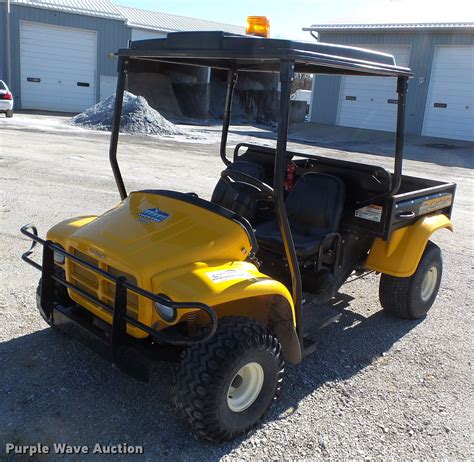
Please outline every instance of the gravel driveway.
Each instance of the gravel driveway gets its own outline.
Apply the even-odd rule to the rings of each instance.
[[[443,248],[445,269],[441,292],[427,319],[419,322],[398,321],[381,314],[378,299],[378,278],[375,274],[342,287],[347,304],[340,322],[322,331],[319,349],[299,366],[288,367],[283,396],[252,435],[220,446],[195,438],[170,405],[171,364],[154,365],[150,384],[141,384],[119,373],[71,339],[48,329],[35,309],[35,290],[39,273],[19,260],[20,253],[28,247],[18,230],[25,223],[34,222],[43,236],[51,225],[68,217],[106,211],[119,201],[108,163],[108,137],[100,133],[52,130],[48,126],[21,125],[21,115],[16,123],[0,120],[1,215],[0,374],[0,460],[5,457],[5,444],[66,443],[93,447],[95,443],[143,445],[144,456],[114,456],[113,460],[262,460],[339,458],[404,459],[472,458],[472,379],[473,337],[472,308],[473,204],[472,169],[408,160],[404,169],[409,174],[458,182],[454,216],[455,234],[441,230],[434,239]],[[222,167],[219,159],[217,138],[210,132],[208,142],[193,143],[124,136],[118,152],[128,189],[165,188],[193,191],[208,198]],[[291,148],[391,166],[391,159],[294,144]],[[71,456],[71,460],[95,460],[97,456]],[[49,460],[54,457],[44,455],[35,460]],[[433,148],[432,158],[436,163],[437,149]],[[239,139],[232,134],[231,144]]]

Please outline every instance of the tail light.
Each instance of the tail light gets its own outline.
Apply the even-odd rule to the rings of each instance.
[[[12,92],[8,91],[3,95],[3,99],[6,100],[12,100],[13,98]]]

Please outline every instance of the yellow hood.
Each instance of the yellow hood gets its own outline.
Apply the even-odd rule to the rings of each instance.
[[[105,264],[140,275],[140,279],[145,279],[159,272],[191,263],[217,260],[240,261],[245,260],[252,248],[249,235],[242,224],[231,219],[232,213],[224,210],[228,217],[212,211],[213,204],[186,194],[161,191],[159,193],[141,192],[132,193],[116,207],[77,229],[70,228],[67,236],[57,236],[59,230],[68,224],[62,223],[50,230],[48,237],[53,240],[57,240],[70,249],[74,248],[91,257]]]

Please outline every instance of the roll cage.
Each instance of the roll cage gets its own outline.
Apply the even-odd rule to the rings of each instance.
[[[157,63],[165,63],[215,68],[227,71],[227,91],[219,156],[227,167],[231,162],[227,157],[227,140],[230,123],[233,94],[239,72],[262,72],[278,74],[281,87],[278,116],[277,140],[274,164],[273,201],[291,276],[292,294],[296,316],[297,337],[302,341],[302,282],[290,226],[284,205],[284,181],[287,164],[287,147],[291,85],[295,72],[316,74],[396,77],[398,98],[394,166],[390,190],[386,194],[387,198],[396,194],[401,184],[403,152],[406,96],[408,79],[412,76],[410,69],[396,65],[393,56],[363,49],[323,43],[307,43],[276,39],[270,39],[218,32],[179,32],[168,34],[167,38],[131,42],[129,48],[118,50],[118,76],[109,154],[113,174],[122,200],[128,197],[117,159],[117,148],[123,99],[127,74],[133,72],[157,72]]]

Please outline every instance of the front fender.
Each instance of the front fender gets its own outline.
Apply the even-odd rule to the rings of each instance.
[[[286,287],[281,283],[260,272],[252,263],[239,261],[233,262],[203,262],[187,265],[157,274],[153,279],[153,292],[162,293],[177,301],[197,300],[210,306],[216,311],[218,317],[241,316],[256,320],[268,326],[273,332],[282,344],[285,360],[292,363],[297,363],[301,361],[301,350],[295,327],[296,323],[295,311],[291,295]],[[178,322],[191,311],[181,310],[180,314],[174,323]]]
[[[392,234],[388,241],[384,241],[380,238],[376,238],[373,244],[365,264],[366,268],[382,273],[398,277],[410,277],[415,273],[428,241],[433,233],[439,229],[446,228],[453,232],[453,226],[450,220],[446,215],[440,214],[422,217],[412,225],[396,230]]]
[[[294,308],[292,298],[287,288],[281,283],[260,272],[252,263],[240,261],[232,262],[203,262],[195,263],[159,273],[152,280],[153,291],[162,293],[177,301],[197,300],[210,306],[219,306],[245,299],[270,295],[283,297],[291,310],[291,316],[295,324]]]

